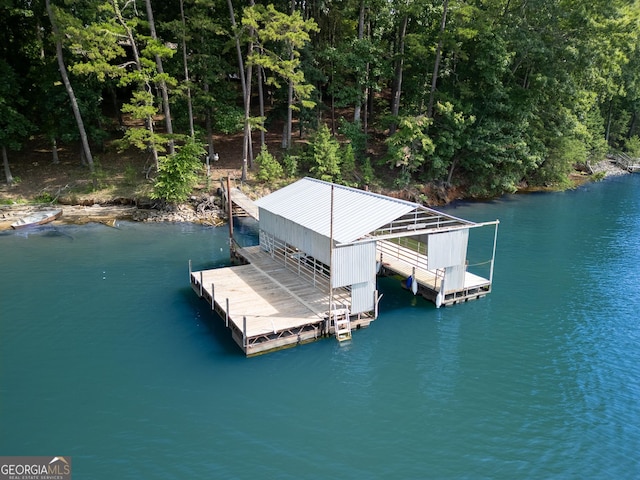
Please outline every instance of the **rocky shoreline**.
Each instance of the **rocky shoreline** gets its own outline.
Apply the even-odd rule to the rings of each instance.
[[[127,220],[143,222],[186,222],[218,227],[227,221],[227,214],[221,206],[220,198],[215,196],[204,196],[198,197],[192,196],[188,203],[157,208],[153,205],[144,206],[126,205],[103,205],[95,204],[90,206],[76,205],[55,205],[63,210],[63,216],[55,223],[78,224],[84,224],[92,222],[115,226],[118,220]],[[53,208],[51,204],[30,205],[16,204],[14,205],[0,205],[0,230],[10,229],[13,222],[35,211]],[[601,172],[606,176],[615,176],[629,173],[610,160],[605,160],[592,167],[593,173],[597,174]]]
[[[218,226],[226,223],[227,215],[220,206],[220,201],[218,197],[206,197],[200,198],[192,197],[188,203],[158,208],[142,207],[131,205],[105,205],[95,204],[90,206],[57,204],[54,208],[63,208],[63,216],[54,223],[61,224],[71,224],[102,223],[109,226],[115,226],[118,220],[128,220],[140,222],[186,222],[211,226]],[[0,230],[10,229],[13,222],[36,211],[51,209],[55,206],[48,204],[33,204],[27,205],[18,204],[0,206]]]

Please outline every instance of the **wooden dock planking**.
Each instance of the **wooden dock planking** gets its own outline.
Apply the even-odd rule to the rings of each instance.
[[[237,188],[231,188],[231,199],[233,204],[241,209],[247,215],[257,220],[259,219],[259,210],[257,206],[254,202],[250,199],[241,191]]]
[[[274,260],[258,246],[238,249],[238,254],[251,262],[250,264],[192,272],[190,281],[193,289],[199,294],[202,287],[202,295],[225,321],[228,312],[228,324],[234,339],[247,355],[251,356],[313,340],[324,334],[331,333],[324,331],[324,324],[328,314],[330,294],[300,279],[296,274]],[[361,318],[351,322],[355,329],[370,324],[371,318]],[[348,298],[347,292],[337,291],[341,298]],[[229,309],[227,313],[227,298]]]

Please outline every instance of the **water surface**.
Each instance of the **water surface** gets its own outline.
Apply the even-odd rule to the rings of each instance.
[[[107,479],[116,478],[357,478],[640,478],[640,246],[640,175],[627,175],[562,193],[508,196],[489,203],[461,203],[446,211],[476,221],[500,219],[493,293],[479,300],[441,310],[401,289],[396,279],[380,279],[379,287],[383,294],[380,317],[367,329],[357,331],[347,347],[331,339],[247,360],[221,323],[191,291],[188,280],[188,259],[198,270],[228,263],[227,229],[184,225],[151,225],[122,222],[117,230],[103,225],[47,227],[32,231],[0,234],[0,455],[71,455],[75,478]],[[470,263],[485,260],[486,254],[471,250]]]

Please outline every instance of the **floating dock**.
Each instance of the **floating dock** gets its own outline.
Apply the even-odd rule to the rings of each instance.
[[[352,330],[367,326],[378,317],[379,294],[377,290],[377,275],[397,275],[414,295],[420,295],[440,307],[481,298],[491,291],[498,221],[475,223],[433,210],[422,205],[305,177],[254,202],[226,180],[221,193],[229,216],[230,258],[240,265],[208,270],[193,271],[189,263],[190,286],[222,318],[232,337],[248,357],[313,341],[326,336],[335,336],[340,342],[351,339]],[[469,271],[466,259],[470,230],[486,226],[494,226],[493,250],[485,264],[490,278],[484,278]],[[259,246],[240,247],[233,238],[233,215],[251,217],[259,221]]]
[[[349,316],[349,296],[345,290],[336,289],[333,293],[335,308],[329,313],[329,290],[324,292],[317,286],[304,281],[293,271],[273,259],[258,246],[235,249],[237,259],[248,264],[190,272],[190,282],[193,289],[200,297],[207,301],[231,331],[233,339],[249,357],[313,341],[322,337],[339,334],[345,336],[346,332],[340,330],[342,326],[348,328],[349,338],[351,330],[368,326],[374,318],[364,315]]]

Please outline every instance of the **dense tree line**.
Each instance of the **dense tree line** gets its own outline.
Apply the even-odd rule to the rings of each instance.
[[[511,191],[521,183],[538,184],[562,181],[574,166],[600,160],[609,149],[637,149],[640,106],[640,2],[636,0],[411,0],[274,1],[268,4],[228,0],[4,0],[0,1],[0,142],[7,181],[11,182],[9,155],[34,134],[49,140],[55,161],[58,142],[80,144],[82,161],[93,170],[92,150],[117,134],[122,146],[134,146],[152,157],[151,166],[167,187],[167,172],[176,171],[185,158],[215,153],[212,134],[244,132],[243,166],[263,168],[261,177],[306,174],[358,184],[385,177],[401,188],[418,181],[465,185],[473,194],[488,195]],[[282,151],[275,157],[264,148],[265,132],[281,129]],[[384,140],[385,155],[371,160],[369,145]],[[312,139],[306,151],[295,146],[294,135]]]

